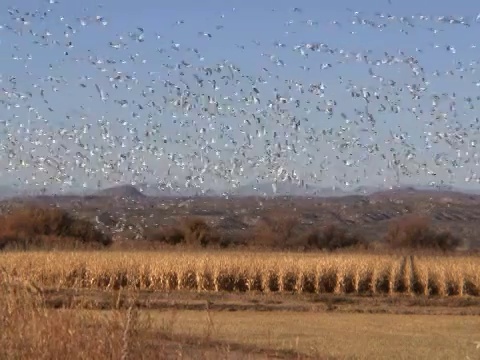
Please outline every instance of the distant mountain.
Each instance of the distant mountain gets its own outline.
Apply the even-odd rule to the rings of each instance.
[[[350,189],[346,189],[331,187],[321,187],[317,185],[307,183],[302,186],[291,182],[266,182],[245,184],[235,188],[226,189],[222,186],[214,189],[202,189],[194,187],[185,187],[183,183],[175,182],[160,182],[158,183],[142,183],[135,186],[129,184],[111,187],[98,191],[94,189],[73,189],[69,192],[65,191],[54,191],[54,189],[48,189],[43,193],[40,188],[19,187],[8,185],[0,185],[0,200],[5,200],[13,198],[52,197],[65,199],[70,198],[89,196],[97,197],[102,196],[139,199],[149,197],[169,197],[173,198],[184,197],[204,197],[228,195],[238,197],[273,197],[277,196],[308,197],[340,197],[354,195],[367,196],[375,198],[413,196],[420,195],[430,197],[439,197],[444,198],[452,196],[457,199],[463,198],[468,201],[473,197],[480,195],[480,190],[456,188],[452,186],[404,185],[387,188],[382,186],[360,186]]]
[[[267,197],[276,196],[309,196],[307,197],[318,196],[322,197],[331,196],[341,196],[346,194],[341,189],[327,188],[321,188],[311,184],[304,184],[304,186],[295,183],[285,182],[266,182],[262,183],[257,183],[245,185],[235,188],[230,191],[227,191],[228,194],[234,196],[269,196]]]
[[[18,190],[12,187],[8,186],[0,186],[0,199],[6,199],[12,197],[18,196],[19,194]]]
[[[20,188],[15,186],[1,185],[0,188],[0,200],[3,200],[13,198],[17,198],[37,196],[42,194],[41,190],[34,188]]]
[[[355,188],[354,188],[352,192],[353,194],[358,195],[369,195],[376,192],[385,190],[383,187],[379,186],[359,186]]]
[[[130,185],[121,185],[101,190],[95,193],[95,196],[116,197],[121,198],[143,198],[147,196],[142,193],[139,189],[134,186]]]
[[[208,196],[221,195],[210,189],[205,190],[193,187],[186,188],[185,186],[182,186],[173,182],[169,183],[165,183],[151,184],[147,183],[139,184],[138,187],[142,193],[147,196],[154,197],[183,197],[204,196]]]

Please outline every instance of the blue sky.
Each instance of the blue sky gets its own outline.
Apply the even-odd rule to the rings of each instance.
[[[73,186],[105,186],[118,182],[179,180],[182,184],[186,177],[204,176],[202,187],[230,186],[256,181],[280,181],[284,174],[296,172],[298,179],[324,186],[393,185],[397,180],[395,171],[387,168],[396,158],[410,174],[401,177],[399,182],[423,184],[444,182],[460,187],[479,185],[471,180],[477,171],[474,143],[480,137],[474,125],[478,110],[469,108],[463,99],[469,96],[475,99],[479,92],[480,75],[474,71],[480,52],[476,47],[479,23],[475,21],[480,7],[466,0],[433,4],[429,1],[295,1],[201,1],[160,2],[156,1],[105,1],[100,8],[95,1],[25,1],[15,2],[8,0],[0,4],[0,55],[3,92],[0,98],[11,105],[0,107],[0,118],[11,122],[4,130],[17,138],[12,143],[4,133],[0,161],[4,183],[19,182],[30,185],[52,183],[57,187],[66,181]],[[162,84],[165,80],[185,91],[185,84],[200,97],[215,96],[225,111],[213,118],[194,110],[186,116],[169,105],[161,113],[146,105],[151,101],[160,104],[164,96],[175,99]],[[374,128],[358,117],[365,108],[365,100],[351,98],[348,83],[389,98],[401,110],[397,113],[378,111],[386,102],[372,100],[368,110],[376,120]],[[198,86],[193,75],[208,79],[197,67],[214,67],[224,61],[239,68],[239,82],[226,84],[227,69],[209,78],[217,81],[218,89],[214,91],[212,85]],[[138,149],[109,176],[100,168],[139,145],[133,139],[137,135],[144,145],[164,147],[156,156]],[[428,85],[419,100],[412,100],[407,86],[423,86],[420,77],[414,77],[409,65],[401,62],[412,55],[424,71]],[[436,132],[461,135],[463,129],[469,129],[463,144],[433,139]],[[88,123],[90,128],[80,142],[57,135],[61,130],[83,129]],[[102,137],[99,121],[110,122],[109,131],[120,139],[112,149]],[[55,174],[48,165],[39,171],[34,159],[48,156],[64,166]],[[267,107],[277,94],[291,100],[281,107],[286,110],[283,116]],[[464,17],[472,25],[445,24],[438,21],[439,16]],[[327,51],[313,52],[303,48],[308,57],[302,56],[300,46],[322,43]],[[325,100],[337,102],[332,117],[315,109],[325,107]],[[306,92],[311,83],[324,86],[324,98]],[[258,88],[260,104],[247,104],[241,98],[253,96],[253,86]],[[431,114],[432,96],[447,94],[441,99],[435,114]],[[362,19],[386,26],[382,29],[357,25]],[[414,27],[388,19],[388,15],[408,18]],[[17,100],[8,93],[33,93],[32,99]],[[283,146],[280,157],[268,157],[278,142]],[[147,138],[143,135],[156,123],[161,132]],[[249,133],[254,136],[250,148],[239,151]],[[353,61],[357,52],[368,57],[370,64]],[[233,170],[226,179],[220,180],[217,172],[224,168]],[[389,55],[403,60],[390,65],[381,64]],[[95,84],[110,96],[104,103],[100,98]],[[287,126],[293,119],[302,121],[298,131]],[[23,14],[48,11],[44,19]],[[47,33],[48,46],[34,43]],[[444,73],[463,67],[471,70],[450,75]],[[454,92],[456,100],[456,118],[450,107]],[[111,79],[117,75],[131,77],[121,83]],[[191,64],[191,68],[174,69],[182,61]],[[108,44],[127,43],[127,48],[116,49]],[[392,139],[391,134],[407,137],[404,142]],[[255,116],[261,119],[260,124],[247,125]],[[448,115],[444,120],[434,120],[442,111]],[[88,165],[78,168],[82,158],[88,158]],[[421,21],[420,15],[432,17],[438,20]],[[128,107],[121,107],[117,101],[128,100]],[[221,128],[231,128],[221,138]],[[415,116],[409,109],[424,110]],[[418,169],[424,162],[430,171]],[[174,155],[182,160],[175,163],[170,158]],[[395,87],[385,85],[388,80],[395,82]],[[295,84],[303,84],[303,95]],[[369,68],[378,76],[372,79]],[[257,131],[266,133],[260,137],[255,136]],[[14,169],[21,162],[27,165]],[[105,159],[97,158],[102,151]],[[341,144],[351,144],[342,150]],[[170,175],[165,174],[170,164]]]

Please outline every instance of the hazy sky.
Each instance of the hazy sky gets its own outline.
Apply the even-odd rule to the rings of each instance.
[[[205,188],[260,181],[290,178],[324,186],[393,185],[401,168],[405,171],[399,182],[425,184],[433,182],[475,187],[477,170],[476,143],[479,139],[477,118],[480,77],[477,72],[480,49],[476,47],[480,25],[476,19],[480,9],[472,0],[434,3],[430,1],[227,1],[104,1],[101,7],[94,1],[5,1],[0,4],[0,81],[0,121],[5,121],[0,160],[3,181],[33,184],[72,182],[72,186],[107,186],[115,182],[146,181],[150,182],[191,179]],[[368,111],[375,123],[368,120],[365,99],[350,96],[353,88],[370,92]],[[215,117],[200,109],[208,104],[208,96],[215,98],[220,108]],[[180,97],[198,106],[187,113],[171,103]],[[312,84],[323,89],[315,94],[307,91]],[[109,96],[103,102],[96,86]],[[417,99],[413,99],[411,89],[422,91]],[[211,76],[198,67],[213,68]],[[232,77],[228,64],[239,70]],[[308,45],[318,46],[320,51],[309,51]],[[324,112],[331,102],[333,115]],[[214,72],[218,64],[225,64],[222,71]],[[220,174],[227,172],[226,180],[220,181]],[[285,98],[287,103],[279,104],[277,98]],[[204,80],[201,87],[194,76]],[[78,132],[67,137],[74,127]],[[431,103],[437,94],[436,107]],[[105,140],[106,128],[111,137]],[[116,161],[124,154],[121,164]]]

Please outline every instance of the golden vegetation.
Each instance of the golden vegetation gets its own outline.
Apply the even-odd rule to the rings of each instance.
[[[137,308],[131,305],[136,302],[135,291],[121,291],[105,292],[111,299],[113,310],[84,310],[82,304],[71,303],[57,309],[51,309],[41,294],[49,291],[0,269],[0,359],[7,359],[180,359],[257,359],[276,358],[289,359],[360,358],[425,357],[443,359],[477,357],[476,343],[480,335],[477,317],[452,315],[423,316],[420,321],[417,315],[402,315],[340,312],[252,311],[213,311],[205,303],[205,310],[198,311],[173,309],[169,311],[160,311]],[[127,296],[126,304],[121,302],[120,294]],[[410,306],[407,311],[415,311]]]
[[[449,233],[435,231],[426,217],[410,216],[392,221],[385,238],[385,244],[395,250],[390,254],[368,254],[364,252],[305,253],[234,251],[192,251],[186,249],[242,242],[226,237],[201,217],[186,217],[173,226],[154,230],[147,238],[152,241],[186,245],[183,251],[144,252],[140,251],[79,251],[78,247],[110,245],[112,241],[89,221],[78,218],[61,209],[25,207],[0,216],[0,248],[7,250],[27,250],[78,249],[74,251],[4,251],[0,255],[0,358],[45,359],[59,358],[90,359],[166,358],[169,354],[160,348],[159,335],[165,340],[165,332],[173,334],[173,330],[152,331],[151,325],[132,304],[120,310],[120,295],[113,311],[104,316],[92,311],[84,311],[80,303],[65,301],[66,308],[52,310],[44,298],[53,293],[82,293],[78,289],[104,294],[125,294],[132,298],[140,290],[185,293],[205,292],[204,296],[214,296],[214,292],[278,293],[268,298],[290,293],[319,294],[450,296],[465,297],[460,301],[472,301],[471,296],[480,296],[480,257],[455,254],[427,255],[426,249],[449,251],[457,247],[461,242]],[[318,228],[302,228],[298,218],[285,214],[263,218],[249,230],[241,230],[244,244],[261,247],[332,251],[337,249],[367,247],[368,242],[353,232],[333,224]],[[208,325],[206,333],[209,339],[213,322],[207,309]],[[204,357],[218,359],[218,353]],[[286,326],[291,332],[291,323]]]
[[[101,318],[80,310],[68,309],[49,310],[43,305],[42,290],[32,283],[13,277],[6,271],[0,269],[0,359],[7,359],[123,359],[156,358],[145,345],[144,336],[150,325],[147,318],[140,321],[139,312],[131,306],[126,310],[116,310],[112,312],[110,317]]]
[[[159,317],[136,306],[136,298],[134,292],[126,292],[121,300],[120,292],[111,292],[113,309],[106,311],[84,310],[81,303],[74,303],[55,309],[50,308],[44,296],[46,292],[34,283],[12,275],[4,269],[0,267],[0,359],[100,359],[209,359],[215,358],[256,359],[270,358],[269,354],[286,354],[281,358],[304,358],[298,353],[278,346],[279,350],[262,349],[252,345],[231,343],[217,338],[217,324],[208,308],[204,311],[198,312],[205,316],[205,320],[198,323],[193,334],[175,331],[179,326],[175,313],[167,319],[159,321]]]
[[[150,290],[169,291],[181,290],[198,291],[281,292],[352,294],[408,294],[446,296],[458,295],[480,296],[480,257],[470,256],[417,256],[349,254],[311,254],[268,252],[263,253],[239,252],[78,252],[36,252],[0,254],[0,261],[9,273],[34,282],[45,288],[70,288]]]
[[[379,313],[353,313],[337,311],[329,312],[318,311],[313,312],[265,311],[218,311],[213,314],[214,329],[212,338],[242,344],[252,344],[258,348],[284,350],[290,353],[273,356],[259,356],[258,359],[281,359],[288,360],[309,359],[313,360],[342,359],[368,360],[373,359],[433,359],[437,360],[466,359],[479,360],[480,350],[475,347],[480,337],[480,316],[437,315],[431,316]],[[174,333],[198,335],[205,333],[207,317],[203,311],[164,311],[157,311],[152,314],[153,323],[168,322],[174,318]],[[223,357],[210,356],[209,359],[239,359],[233,356]],[[254,359],[252,356],[244,359]],[[415,311],[410,307],[409,311]]]

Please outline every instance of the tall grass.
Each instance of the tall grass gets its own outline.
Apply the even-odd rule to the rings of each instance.
[[[29,281],[22,280],[18,277],[10,275],[9,271],[0,269],[0,359],[126,359],[156,358],[145,346],[144,336],[149,328],[149,321],[140,318],[139,314],[132,306],[126,311],[117,311],[111,312],[109,317],[103,317],[77,309],[66,309],[48,310],[44,305],[41,288]]]
[[[407,294],[446,296],[459,295],[480,296],[480,257],[470,256],[428,256],[372,255],[357,253],[333,254],[310,254],[267,252],[262,253],[244,252],[94,252],[32,252],[20,253],[14,252],[0,254],[0,262],[8,273],[50,288],[129,289],[167,291],[183,290],[196,291],[236,291],[363,294]]]

